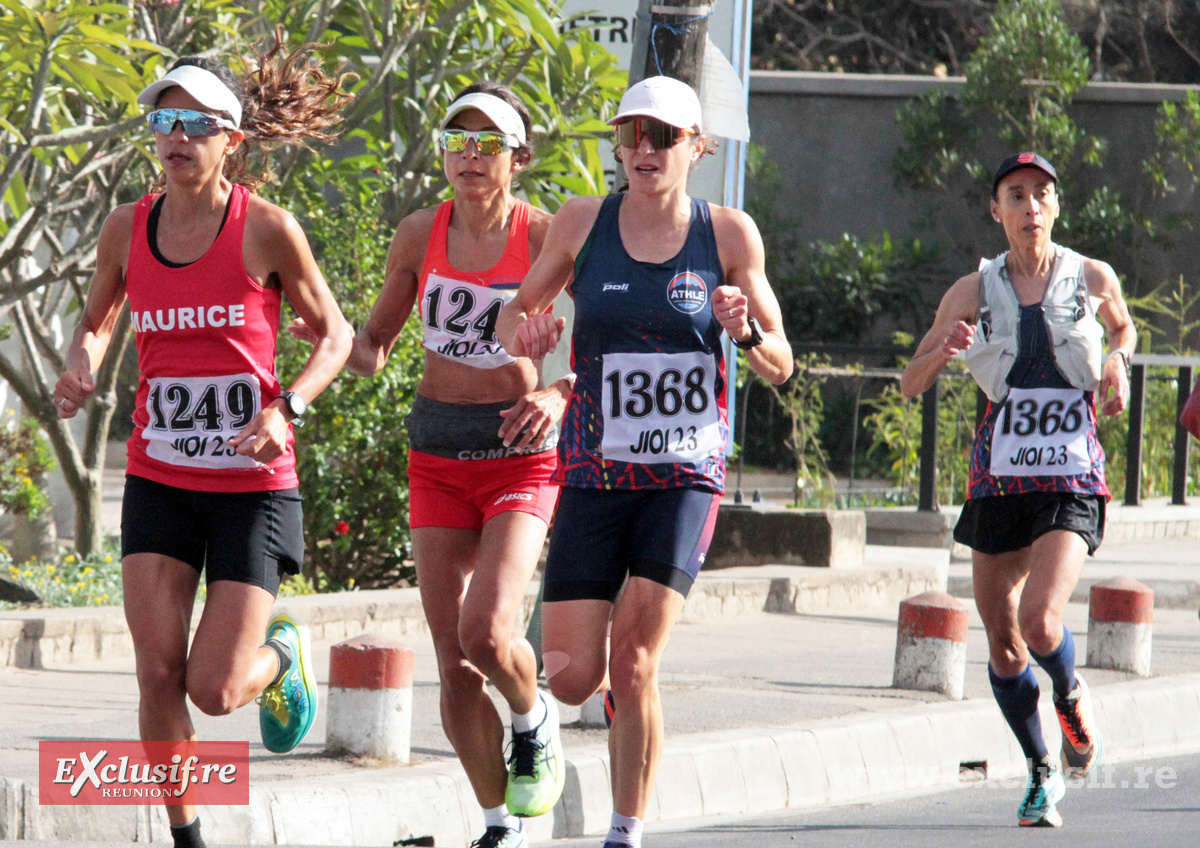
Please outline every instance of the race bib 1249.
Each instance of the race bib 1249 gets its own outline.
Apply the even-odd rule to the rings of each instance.
[[[227,440],[239,432],[260,412],[261,395],[258,378],[253,373],[210,377],[165,377],[150,379],[147,403],[148,422],[143,431],[149,457],[177,466],[220,469],[257,467],[258,463],[248,457],[239,455]]]

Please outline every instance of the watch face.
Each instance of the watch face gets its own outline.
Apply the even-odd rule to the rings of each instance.
[[[306,404],[302,396],[294,392],[288,392],[285,396],[285,402],[290,412],[296,417],[302,416],[306,410]]]

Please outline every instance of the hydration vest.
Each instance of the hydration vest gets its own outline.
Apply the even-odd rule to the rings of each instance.
[[[1049,282],[1042,300],[1044,319],[1053,344],[1055,365],[1072,387],[1094,392],[1100,380],[1103,327],[1096,318],[1088,293],[1082,256],[1069,249],[1052,244],[1056,254]],[[990,261],[982,262],[979,273],[979,306],[976,337],[964,355],[968,369],[990,400],[995,403],[1002,402],[1009,392],[1008,376],[1017,355],[1020,306],[1016,293],[1008,277],[1005,253]]]

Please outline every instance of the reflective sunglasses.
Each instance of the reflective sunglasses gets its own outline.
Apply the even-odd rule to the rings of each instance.
[[[668,149],[676,145],[689,136],[696,135],[695,129],[677,127],[654,118],[636,118],[616,124],[619,146],[636,149],[643,138],[648,138],[654,150]]]
[[[519,142],[515,136],[496,131],[485,130],[474,132],[458,129],[449,129],[441,132],[439,138],[439,145],[442,150],[454,153],[466,152],[468,141],[474,141],[478,152],[483,155],[498,155],[507,150],[519,147]]]
[[[170,134],[177,123],[181,123],[187,136],[215,136],[223,130],[237,130],[238,128],[233,122],[225,118],[193,110],[183,109],[159,109],[148,114],[148,121],[151,131],[166,135]]]

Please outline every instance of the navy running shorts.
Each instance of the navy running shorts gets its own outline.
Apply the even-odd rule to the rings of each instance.
[[[1016,551],[1029,546],[1039,537],[1052,530],[1064,530],[1077,533],[1087,544],[1091,556],[1102,542],[1105,525],[1107,500],[1104,496],[1057,492],[1029,492],[1025,493],[966,500],[953,533],[954,540],[984,554],[998,554]]]
[[[675,590],[686,597],[702,565],[712,537],[721,495],[691,487],[657,490],[585,489],[563,486],[554,520],[544,580],[544,600],[548,602],[587,599],[615,601],[627,575],[645,578]]]
[[[299,573],[304,559],[303,516],[299,489],[251,492],[206,492],[178,488],[127,474],[122,509],[122,557],[144,553],[164,555],[185,562],[206,576],[206,584],[226,580],[255,585],[276,595],[284,575]]]

